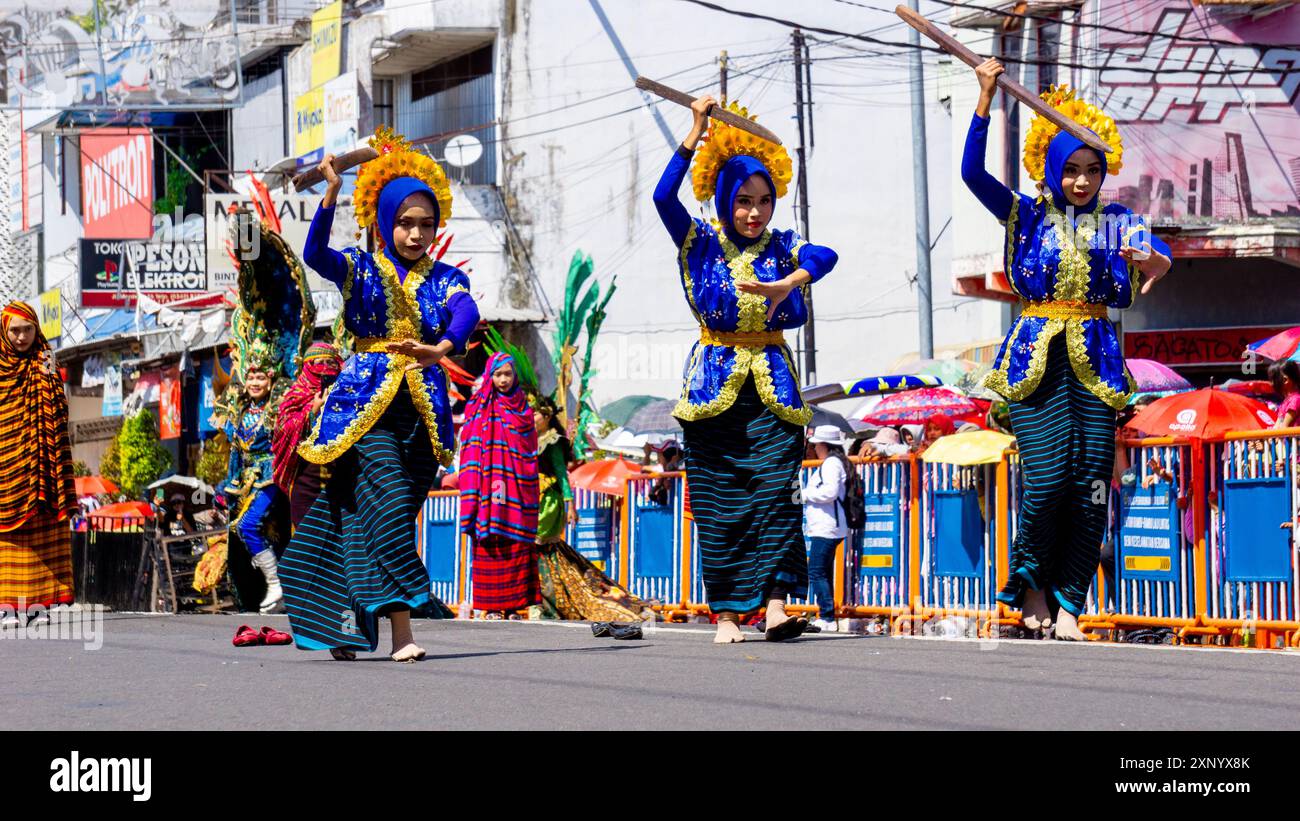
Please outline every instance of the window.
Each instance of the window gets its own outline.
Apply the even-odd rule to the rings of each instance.
[[[386,78],[375,78],[372,93],[374,124],[376,130],[381,126],[395,127],[394,109],[394,80]]]
[[[416,101],[492,73],[493,46],[489,44],[466,54],[411,75],[411,100]]]

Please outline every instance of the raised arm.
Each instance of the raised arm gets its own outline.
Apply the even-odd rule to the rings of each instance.
[[[653,198],[661,220],[669,232],[675,244],[680,247],[684,241],[691,226],[691,216],[679,200],[679,190],[688,170],[695,149],[707,125],[707,117],[705,113],[716,101],[711,95],[695,99],[691,106],[694,116],[693,124],[688,135],[674,153],[654,191]]]
[[[830,248],[809,243],[805,243],[798,248],[797,261],[800,269],[808,272],[811,277],[811,282],[817,282],[832,270],[838,261],[838,255]]]
[[[348,268],[347,261],[343,254],[329,247],[329,243],[338,191],[341,187],[341,180],[332,165],[334,156],[328,153],[318,166],[326,176],[327,190],[310,224],[302,259],[322,276],[342,288],[346,278]]]
[[[467,290],[458,289],[447,298],[446,308],[450,315],[443,338],[452,342],[452,353],[458,355],[463,354],[470,336],[477,326],[480,318],[480,312],[475,301]],[[461,273],[457,277],[467,283],[468,279]]]
[[[996,86],[996,78],[1004,69],[996,60],[988,60],[976,69],[981,90],[965,143],[961,167],[962,179],[983,205],[999,220],[1006,220],[1009,216],[1015,193],[985,170],[985,160],[990,107]]]

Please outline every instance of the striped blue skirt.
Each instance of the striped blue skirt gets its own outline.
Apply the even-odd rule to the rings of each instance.
[[[689,496],[700,545],[702,572],[709,605],[714,612],[748,613],[764,606],[769,598],[807,589],[807,560],[803,536],[798,474],[804,450],[804,431],[800,426],[781,420],[765,407],[750,376],[732,406],[715,417],[683,423]]]
[[[332,467],[332,476],[298,527],[279,564],[286,608],[297,647],[308,650],[346,648],[374,651],[378,643],[378,617],[392,611],[416,610],[430,604],[430,579],[416,551],[415,519],[436,474],[437,464],[426,428],[404,385],[378,422]]]
[[[997,599],[1019,609],[1028,589],[1045,589],[1051,608],[1060,607],[1077,616],[1081,613],[1099,565],[1101,545],[1105,535],[1115,446],[1116,412],[1089,391],[1072,370],[1063,332],[1051,339],[1044,376],[1035,391],[1023,401],[1009,403],[1010,416],[1020,455],[1022,479],[1016,537],[1011,550],[1010,577]]]

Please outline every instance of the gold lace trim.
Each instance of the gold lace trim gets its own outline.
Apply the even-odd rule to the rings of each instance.
[[[1087,254],[1080,250],[1079,243],[1091,248],[1095,232],[1094,220],[1081,218],[1074,227],[1078,240],[1072,240],[1066,228],[1067,218],[1055,205],[1049,203],[1049,215],[1059,247],[1060,254],[1053,293],[1054,301],[1086,302],[1090,277],[1090,262]]]
[[[1016,226],[1019,217],[1018,213],[1020,204],[1020,195],[1013,191],[1011,208],[1005,224],[1006,248],[1004,261],[1005,273],[1009,286],[1017,295],[1021,295],[1016,285],[1012,270],[1014,266],[1014,254],[1016,230]]]
[[[982,381],[982,385],[1000,394],[1010,401],[1020,401],[1031,395],[1038,386],[1045,371],[1046,361],[1051,339],[1065,327],[1066,320],[1056,319],[1049,319],[1034,340],[1034,346],[1025,375],[1015,386],[1009,384],[1008,373],[1014,342],[1018,337],[1024,321],[1023,317],[1018,319],[1009,338],[1004,356],[997,369],[986,374]]]
[[[693,283],[687,258],[690,248],[697,235],[696,224],[693,219],[679,253],[679,266],[684,288],[690,309],[699,322],[700,316],[693,294]]]

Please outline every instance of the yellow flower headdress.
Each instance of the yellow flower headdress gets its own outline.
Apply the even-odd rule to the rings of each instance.
[[[1098,107],[1079,98],[1076,91],[1065,85],[1053,85],[1040,96],[1048,105],[1077,123],[1092,131],[1113,149],[1106,157],[1107,174],[1115,174],[1122,166],[1122,140],[1114,120]],[[1040,115],[1031,122],[1025,141],[1023,163],[1032,179],[1043,182],[1045,173],[1045,160],[1049,143],[1060,131],[1060,127]]]
[[[711,121],[709,130],[697,151],[692,176],[693,189],[697,200],[703,202],[713,197],[719,172],[727,161],[738,155],[752,156],[764,165],[776,189],[775,195],[778,199],[786,194],[788,184],[792,177],[792,163],[785,147],[732,126],[716,121]],[[748,114],[747,110],[733,101],[727,108],[734,113],[752,120],[757,119]]]
[[[369,145],[379,152],[380,156],[363,164],[357,178],[353,200],[356,222],[361,229],[365,230],[376,224],[378,198],[385,184],[398,177],[407,176],[420,179],[435,193],[439,215],[439,227],[444,227],[451,214],[451,192],[446,174],[435,160],[411,147],[410,143],[387,126],[381,126],[369,140]]]

